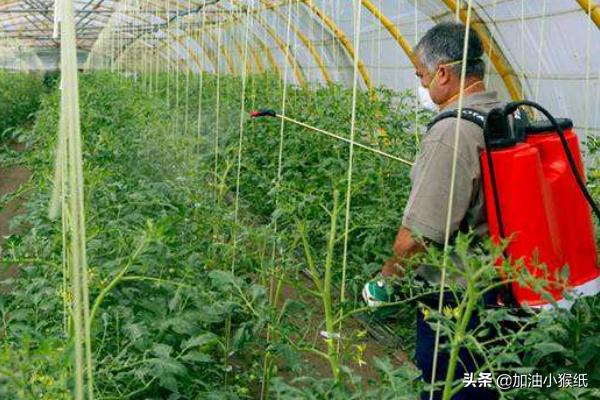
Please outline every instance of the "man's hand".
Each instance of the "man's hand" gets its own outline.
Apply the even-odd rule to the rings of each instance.
[[[383,267],[381,273],[384,277],[388,277],[393,276],[403,277],[405,273],[405,269],[402,266],[399,261],[396,257],[392,257],[385,262]]]
[[[424,251],[425,247],[423,243],[414,238],[411,232],[408,228],[401,226],[398,232],[393,245],[393,252],[394,254],[384,265],[381,272],[383,276],[390,276],[394,275],[402,277],[405,273],[405,269],[402,265],[403,260],[409,258],[415,254]]]

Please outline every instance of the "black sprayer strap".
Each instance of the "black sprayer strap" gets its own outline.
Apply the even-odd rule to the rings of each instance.
[[[474,109],[468,108],[463,108],[460,119],[465,120],[472,122],[476,124],[484,130],[484,125],[486,114],[480,111]],[[428,131],[434,125],[440,121],[449,118],[458,118],[458,112],[457,108],[452,110],[448,110],[438,114],[428,125]],[[469,226],[466,214],[465,216],[461,221],[459,227],[459,231],[466,234],[469,230]]]
[[[485,147],[488,154],[487,159],[488,168],[490,173],[492,190],[492,194],[496,211],[496,218],[498,222],[500,237],[504,238],[504,227],[500,210],[498,191],[491,151],[492,147],[490,137],[490,131],[493,127],[492,121],[496,122],[498,113],[504,114],[502,109],[492,109],[489,114],[470,108],[462,109],[461,118],[474,123],[482,128],[485,143]],[[517,308],[518,304],[509,285],[502,285],[497,296],[497,303],[506,307]],[[458,118],[458,110],[448,110],[437,115],[428,126],[429,129],[436,123],[447,118]],[[464,233],[468,232],[469,227],[466,215],[461,222],[459,227],[459,231]],[[508,254],[504,252],[505,259],[508,259]],[[489,118],[490,114],[494,114],[496,117]],[[522,125],[517,128],[522,129]]]
[[[506,117],[503,110],[499,108],[495,108],[490,111],[485,120],[484,135],[485,146],[487,154],[487,161],[490,178],[490,182],[492,190],[492,194],[499,234],[501,239],[505,238],[505,232],[500,205],[495,171],[492,153],[493,147],[491,143],[492,131],[496,129],[500,124],[500,120],[506,119]],[[507,125],[502,127],[506,130]]]
[[[483,129],[486,117],[487,114],[478,110],[470,108],[463,108],[462,110],[460,119],[466,120],[472,122],[476,124]],[[439,113],[428,125],[428,129],[429,129],[438,122],[444,119],[449,118],[458,118],[458,110],[454,109],[453,110],[449,110]]]

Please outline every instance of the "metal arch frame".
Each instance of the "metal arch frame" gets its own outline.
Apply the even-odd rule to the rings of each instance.
[[[260,74],[264,73],[265,71],[264,65],[260,56],[257,54],[255,46],[254,48],[249,42],[248,47],[248,49],[251,53],[255,61],[256,67],[257,72]],[[240,55],[242,53],[242,49],[238,41],[234,41],[234,44],[237,50]]]
[[[415,57],[412,48],[408,42],[393,22],[381,12],[382,11],[369,0],[361,0],[362,5],[374,16],[396,41],[404,52],[408,57],[413,65],[416,66]]]
[[[232,59],[231,58],[229,52],[225,51],[225,45],[221,39],[221,46],[217,48],[217,54],[221,52],[223,56],[228,69],[230,74],[234,75],[236,74]],[[214,32],[207,32],[207,34],[212,43],[218,43],[214,36]],[[218,58],[217,57],[217,62],[219,62]]]
[[[219,70],[218,63],[218,58],[217,54],[212,47],[213,41],[210,42],[211,47],[208,49],[206,48],[206,44],[205,42],[206,36],[204,32],[200,36],[200,31],[197,31],[197,36],[194,40],[206,57],[211,63],[213,67],[213,72],[215,73]],[[202,38],[199,37],[202,36]]]
[[[273,68],[279,73],[278,67],[267,46],[258,38],[256,34],[252,35],[265,52],[267,57]],[[223,54],[228,68],[231,74],[234,75],[235,73],[234,65],[229,53],[226,49],[226,45],[222,44],[220,49],[217,50]],[[200,44],[200,40],[192,35],[186,35],[185,36],[196,42],[206,53],[206,54],[216,71],[216,54],[212,52],[212,59],[208,51]],[[264,72],[264,65],[260,57],[256,52],[255,48],[251,46],[250,50],[252,53],[258,68],[259,72]],[[193,50],[188,46],[180,42],[181,45],[187,50],[191,57],[195,57]],[[239,44],[234,38],[230,38],[237,51],[241,54]],[[211,44],[215,43],[214,36],[210,34]],[[173,33],[169,31],[169,36],[174,37]],[[199,32],[205,28],[195,31]],[[222,31],[226,34],[226,29]],[[163,45],[167,45],[167,43],[163,43]],[[217,25],[214,25],[213,28]]]
[[[276,74],[280,76],[282,75],[281,70],[279,65],[275,59],[271,51],[271,50],[267,44],[255,34],[256,39],[266,56],[268,61],[271,66],[271,69],[275,71]]]
[[[507,89],[509,94],[513,100],[520,100],[524,95],[522,84],[514,72],[509,62],[498,43],[493,38],[487,25],[473,7],[471,10],[471,20],[470,24],[472,29],[477,33],[482,42],[485,52],[503,81]],[[442,0],[453,13],[458,8],[455,0]],[[466,24],[467,14],[467,10],[461,5],[458,9],[461,20]]]
[[[190,58],[196,57],[192,53],[191,49],[187,46],[183,45],[179,40],[180,36],[175,35],[172,31],[167,29],[161,30],[166,33],[166,37],[162,45],[166,45],[169,40],[174,40],[179,42],[186,50],[189,56],[188,58],[184,59],[186,64],[188,64],[189,57]],[[144,37],[145,33],[134,39],[132,43],[129,43],[125,49],[123,49],[122,53],[119,58],[124,56],[128,52],[130,48],[134,48],[139,42]],[[133,19],[142,21],[150,24],[149,18],[140,18],[140,16],[133,16]],[[169,21],[169,16],[162,21]],[[154,1],[147,3],[156,5]],[[177,15],[172,19],[176,19],[179,15]],[[149,16],[155,16],[153,13]],[[121,15],[120,13],[116,13],[114,14]],[[178,1],[178,6],[181,5]],[[189,68],[189,65],[186,66]],[[213,62],[212,60],[209,61]]]
[[[306,80],[302,71],[300,64],[294,54],[290,51],[286,51],[286,47],[290,45],[285,43],[274,29],[259,16],[255,15],[260,12],[271,9],[271,7],[277,7],[277,5],[268,5],[256,12],[252,12],[253,16],[252,16],[274,41],[281,52],[285,56],[287,52],[287,61],[294,71],[297,81],[302,85],[306,83]],[[232,17],[230,22],[234,23],[240,20],[242,17]],[[239,2],[236,0],[230,0],[231,5]],[[222,6],[217,5],[217,7],[222,8]]]
[[[189,47],[183,44],[181,40],[185,35],[175,35],[173,32],[165,30],[166,37],[161,45],[157,46],[155,51],[161,52],[161,47],[165,45],[169,41],[175,41],[181,45],[189,54],[190,58],[192,58],[198,67],[202,69],[201,65],[194,54],[190,51]],[[129,53],[137,48],[140,42],[132,44],[125,49],[119,51],[115,58],[111,53],[111,57],[114,58],[114,62],[117,64],[125,62],[125,59],[129,57]],[[188,58],[184,58],[186,68],[190,69],[189,68]],[[171,56],[170,59],[174,59]]]
[[[222,44],[221,48],[217,50],[220,51],[225,59],[231,74],[235,74],[235,72],[231,58],[229,52],[225,51],[225,46],[226,45]],[[161,18],[165,21],[175,21],[175,24],[181,23],[180,22],[179,18],[192,14],[193,13],[185,13],[180,15],[178,11],[175,11],[176,15],[172,17],[168,16],[165,18]],[[127,48],[131,47],[134,48],[139,40],[143,40],[144,34],[143,34],[134,39],[133,42],[128,44]],[[162,30],[172,39],[176,37],[174,34],[167,29]],[[188,46],[184,46],[190,57],[193,57],[192,51]],[[150,23],[147,18],[142,18],[134,16],[133,19],[140,20]],[[215,3],[205,4],[208,5],[215,5],[225,11],[231,11],[224,8]],[[178,2],[176,7],[180,7],[182,3]],[[163,45],[167,44],[168,40],[167,39]],[[128,51],[128,49],[124,49],[124,53]],[[196,4],[199,6],[200,3]]]
[[[600,4],[596,4],[591,0],[576,0],[578,4],[579,4],[586,14],[588,14],[597,27],[600,28]]]
[[[271,52],[270,49],[258,35],[257,33],[253,32],[252,35],[256,43],[258,48],[259,48],[265,53],[267,60],[270,65],[271,69],[275,71],[277,74],[282,75],[278,65]],[[255,48],[250,47],[254,54],[256,54],[256,59],[257,63],[260,59],[260,64],[262,64],[265,71],[264,65],[260,57]]]
[[[256,51],[256,48],[249,43],[248,45],[248,49],[251,53],[255,61],[256,67],[259,73],[262,73],[266,70],[259,55]],[[243,51],[241,47],[239,42],[231,35],[230,39],[236,49],[241,59],[243,56]],[[257,36],[253,32],[253,38],[257,41]],[[223,8],[217,4],[216,6],[219,8]],[[250,67],[249,63],[246,67]],[[224,34],[226,31],[224,29]]]
[[[157,46],[156,51],[163,52],[163,48],[169,46],[168,41],[177,41],[185,50],[194,61],[200,70],[204,70],[204,64],[199,61],[199,60],[190,47],[183,43],[182,39],[185,37],[192,37],[185,35],[176,36],[172,31],[165,30],[167,37]],[[209,59],[215,71],[217,70],[217,65],[218,59],[217,55],[212,48],[210,50],[196,41],[202,50],[205,57]],[[189,58],[185,58],[183,63],[188,64]],[[225,55],[222,49],[223,45],[222,44],[221,49],[217,49],[217,52],[221,51]],[[127,48],[127,52],[128,52],[135,47]],[[215,42],[212,36],[211,46]],[[226,62],[229,68],[230,65],[226,57]],[[173,59],[171,55],[170,59]]]
[[[170,18],[170,20],[175,20],[182,16],[190,15],[189,13],[179,14],[176,10],[176,15]],[[214,5],[222,10],[226,12],[233,10],[225,8],[217,3],[212,3],[209,5]],[[266,9],[255,9],[250,11],[254,14],[264,11]],[[134,46],[136,41],[141,39],[144,35],[140,35],[140,37],[134,39],[134,42],[129,44],[128,46]],[[270,51],[266,53],[267,57],[270,61],[274,60],[272,55]],[[223,57],[229,58],[229,54],[223,52]],[[139,19],[147,21],[147,19],[144,19],[134,16],[133,19]],[[234,17],[229,19],[236,21],[236,17]],[[178,2],[178,6],[182,6],[182,3]],[[263,46],[264,51],[269,48]],[[237,17],[237,20],[241,19],[241,17]],[[167,41],[164,43],[168,45]],[[229,70],[232,70],[232,74],[234,73],[232,69]],[[276,66],[276,63],[272,64]],[[179,21],[174,22],[178,23]],[[167,31],[166,29],[163,31]],[[153,3],[155,2],[150,2]],[[169,35],[172,36],[174,35]],[[189,52],[189,47],[188,50]]]
[[[350,59],[352,60],[356,57],[356,53],[352,44],[341,28],[312,1],[314,0],[298,0],[303,4],[331,31],[346,50]],[[372,90],[373,88],[372,81],[364,62],[359,58],[357,64],[359,72],[368,90]]]
[[[195,53],[196,52],[191,51],[191,50],[188,45],[184,43],[184,38],[189,38],[187,39],[191,38],[186,34],[187,35],[182,35],[178,36],[177,40],[180,45],[184,48],[193,60],[194,62],[197,66],[201,72],[204,68],[204,64],[200,62],[200,61]],[[189,63],[186,59],[182,59],[186,62],[183,62],[185,63],[189,71]]]
[[[306,81],[302,68],[295,54],[291,51],[291,47],[289,43],[286,44],[283,39],[279,36],[275,30],[259,16],[253,16],[257,21],[267,32],[275,41],[280,50],[285,57],[287,54],[287,61],[291,66],[294,72],[295,77],[299,84],[304,85]]]
[[[308,37],[302,33],[300,29],[293,23],[289,23],[294,33],[308,50],[312,56],[315,60],[320,71],[322,76],[326,83],[331,83],[332,81],[331,75],[328,70],[325,64],[321,55]],[[284,5],[279,5],[281,6],[273,7],[268,11],[271,11],[279,18],[287,24],[287,17],[278,9]],[[266,5],[270,5],[266,0],[258,0],[262,3]]]

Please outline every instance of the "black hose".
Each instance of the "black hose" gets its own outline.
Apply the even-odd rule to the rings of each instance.
[[[492,189],[496,217],[498,225],[499,235],[502,240],[505,236],[505,233],[500,206],[498,191],[492,152],[493,148],[490,142],[491,142],[488,132],[487,133],[488,124],[490,117],[494,115],[494,111],[498,112],[500,110],[496,109],[491,111],[488,115],[486,119],[484,131],[484,136],[485,146],[487,154],[487,162],[490,175],[490,181]]]
[[[518,107],[523,105],[532,107],[538,110],[547,118],[557,131],[570,166],[572,172],[582,193],[591,207],[596,216],[600,221],[600,210],[590,194],[581,175],[578,170],[576,163],[562,128],[551,114],[544,108],[540,105],[534,102],[526,100],[512,102],[506,105],[505,110],[505,115],[512,114]]]

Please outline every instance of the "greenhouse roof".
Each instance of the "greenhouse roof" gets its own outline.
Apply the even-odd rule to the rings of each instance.
[[[75,0],[78,48],[83,52],[90,52],[89,67],[103,67],[114,61],[133,63],[151,53],[192,70],[240,74],[242,49],[247,36],[251,54],[250,67],[255,73],[268,69],[280,72],[287,67],[292,71],[288,78],[298,83],[336,81],[349,82],[352,78],[352,60],[356,50],[356,14],[349,0],[194,0],[172,1],[140,0],[113,1],[109,0]],[[600,6],[590,0],[478,0],[473,2],[472,26],[483,40],[490,65],[488,83],[509,98],[527,98],[540,101],[558,114],[572,116],[578,128],[585,128],[586,132],[600,130],[600,114],[590,112],[598,109],[600,98],[600,31]],[[363,88],[383,85],[397,90],[416,89],[416,81],[412,70],[411,49],[422,34],[437,22],[457,18],[466,20],[466,1],[442,0],[395,1],[362,0],[363,9],[360,27],[359,69]],[[3,1],[0,6],[0,18],[3,29],[1,51],[13,60],[17,55],[46,48],[57,49],[59,41],[55,34],[55,2],[42,0]],[[24,62],[32,68],[53,68],[48,62],[32,55]],[[246,15],[251,16],[246,36]],[[291,23],[287,33],[288,16]]]

